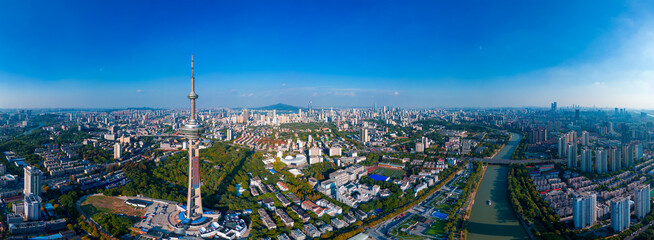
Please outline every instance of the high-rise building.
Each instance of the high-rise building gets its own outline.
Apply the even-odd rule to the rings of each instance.
[[[566,157],[567,155],[567,149],[568,143],[569,143],[567,134],[564,134],[560,136],[558,140],[558,149],[559,157]]]
[[[32,166],[26,166],[24,169],[24,195],[34,194],[34,195],[38,196],[41,194],[42,184],[42,175],[43,175],[42,171]]]
[[[581,135],[582,139],[582,145],[584,146],[588,146],[589,144],[589,133],[586,131],[582,131]]]
[[[40,209],[42,199],[37,195],[31,194],[26,194],[24,197],[24,218],[28,221],[35,221],[40,219],[41,207]]]
[[[230,141],[233,140],[233,130],[230,128],[226,130],[226,141]]]
[[[529,143],[534,144],[538,144],[543,143],[547,141],[547,129],[545,128],[533,128],[529,133]]]
[[[634,156],[633,153],[632,147],[631,145],[627,143],[623,143],[622,148],[622,158],[623,166],[628,167],[632,165],[634,161],[633,156]]]
[[[616,171],[622,168],[622,165],[621,156],[620,152],[616,146],[610,146],[607,150],[607,155],[609,163],[610,169],[610,171]]]
[[[553,102],[552,104],[551,102],[551,111],[552,113],[556,112],[557,108],[557,102]]]
[[[577,132],[575,131],[571,131],[566,134],[567,138],[568,136],[568,142],[570,143],[572,143],[576,144],[577,142]]]
[[[416,142],[415,145],[415,152],[424,152],[425,148],[424,144],[421,142]]]
[[[121,147],[120,143],[115,143],[114,146],[114,159],[121,159]]]
[[[363,129],[362,127],[361,134],[361,140],[363,144],[364,142],[364,144],[370,141],[369,133],[369,129],[364,127]]]
[[[188,180],[189,184],[188,187],[187,206],[185,216],[189,220],[188,223],[191,224],[196,220],[203,216],[203,210],[201,198],[200,177],[199,144],[200,134],[204,131],[204,127],[196,120],[196,112],[195,101],[198,97],[194,90],[195,88],[194,79],[193,58],[191,64],[192,75],[191,78],[191,91],[187,97],[190,99],[191,107],[191,115],[189,120],[181,129],[181,131],[188,140],[189,168]],[[244,117],[248,114],[244,111]]]
[[[309,156],[321,156],[322,154],[322,149],[317,147],[313,147],[309,149]]]
[[[623,197],[619,197],[610,201],[610,209],[611,225],[614,232],[620,232],[628,228],[630,224],[630,215],[629,200]]]
[[[250,115],[248,110],[246,109],[244,109],[242,115],[242,123],[247,124],[249,121]]]
[[[645,185],[642,185],[638,187],[634,190],[635,202],[635,214],[638,219],[640,219],[647,216],[650,212],[650,188],[649,184]]]
[[[609,134],[613,134],[614,133],[613,124],[612,122],[608,122],[607,125],[608,130]]]
[[[568,143],[567,150],[567,166],[570,168],[576,168],[577,166],[577,146],[573,143]]]
[[[312,101],[310,100],[309,99],[307,113],[308,115],[312,115]]]
[[[608,160],[607,156],[607,152],[603,147],[599,147],[595,150],[596,162],[595,160],[596,168],[596,172],[599,173],[606,173],[607,171]]]
[[[641,159],[643,156],[643,148],[642,144],[638,143],[635,143],[634,146],[634,159],[637,160]]]
[[[330,158],[332,156],[341,156],[342,154],[341,149],[342,151],[341,147],[337,146],[334,146],[329,149],[329,154]]]
[[[585,194],[582,196],[578,197],[573,200],[573,220],[575,228],[578,229],[589,227],[595,224],[597,218],[596,201],[596,194]]]
[[[581,150],[581,167],[580,167],[582,172],[592,172],[592,150],[590,150],[587,146],[583,146]]]

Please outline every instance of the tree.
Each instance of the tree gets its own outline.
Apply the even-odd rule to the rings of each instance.
[[[97,228],[93,228],[93,230],[91,234],[93,237],[98,238],[100,237],[100,234]]]

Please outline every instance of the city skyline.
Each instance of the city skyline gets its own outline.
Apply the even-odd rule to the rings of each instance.
[[[641,2],[595,3],[591,12],[585,4],[559,1],[540,5],[524,3],[479,3],[472,9],[464,3],[449,4],[426,2],[399,4],[391,2],[357,2],[252,4],[240,3],[165,4],[161,6],[145,4],[104,5],[100,3],[74,2],[33,4],[14,2],[0,3],[0,24],[0,49],[0,108],[120,108],[131,107],[182,108],[187,81],[187,59],[194,53],[198,67],[198,87],[206,91],[198,108],[237,107],[260,107],[280,102],[303,107],[311,100],[315,106],[365,107],[371,105],[397,107],[503,107],[546,106],[555,101],[561,106],[573,105],[638,109],[654,109],[654,57],[653,5]]]

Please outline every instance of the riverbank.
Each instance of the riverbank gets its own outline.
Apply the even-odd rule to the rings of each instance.
[[[467,239],[489,239],[493,240],[522,239],[529,239],[527,233],[516,216],[509,202],[507,194],[507,179],[508,169],[504,166],[492,165],[488,165],[484,172],[483,177],[474,198],[467,228],[468,230]],[[508,159],[522,138],[519,134],[512,133],[509,142],[492,158],[497,159]],[[491,205],[486,204],[487,199],[491,201]]]
[[[463,218],[464,222],[468,222],[470,217],[472,206],[474,205],[476,194],[479,188],[480,184],[484,177],[486,170],[488,166],[489,165],[485,164],[481,172],[481,176],[479,178],[476,183],[476,187],[475,188],[468,199],[466,203],[466,207]],[[462,229],[460,233],[460,239],[466,239],[467,237],[467,225],[466,223],[466,228]]]
[[[469,204],[467,205],[464,217],[464,221],[465,219],[466,221],[470,218],[471,210],[471,209],[475,202],[474,200],[480,185],[482,184],[480,184],[484,177],[488,165],[484,165],[482,170],[481,175],[477,183],[476,187],[473,191],[468,201],[469,201]]]
[[[502,152],[503,149],[510,143],[513,138],[513,134],[512,132],[507,143],[500,149],[494,152],[494,154],[489,158],[494,159],[495,159],[497,154],[501,152]]]

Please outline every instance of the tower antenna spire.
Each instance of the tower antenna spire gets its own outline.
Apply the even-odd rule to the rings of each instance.
[[[191,101],[191,117],[189,121],[191,125],[197,124],[196,123],[196,116],[195,101],[198,97],[194,90],[195,89],[194,76],[193,58],[193,54],[191,57],[191,70],[192,74],[191,79],[191,91],[188,96],[188,97]]]

